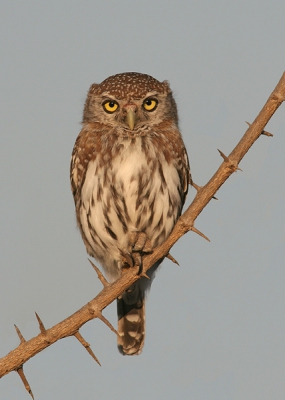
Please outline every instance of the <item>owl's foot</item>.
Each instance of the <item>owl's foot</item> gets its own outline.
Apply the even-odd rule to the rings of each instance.
[[[150,241],[147,236],[144,232],[135,232],[135,231],[130,233],[129,238],[129,244],[128,249],[130,252],[134,252],[151,253],[153,249]]]
[[[130,233],[129,238],[128,244],[128,248],[126,252],[122,252],[122,264],[123,268],[133,267],[135,266],[139,267],[138,275],[142,274],[142,259],[143,255],[147,254],[152,252],[153,248],[151,243],[147,236],[144,232],[134,232],[136,231]]]

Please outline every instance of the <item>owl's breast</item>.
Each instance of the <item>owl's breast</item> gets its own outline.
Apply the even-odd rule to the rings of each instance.
[[[125,141],[116,155],[112,157],[109,163],[104,165],[98,157],[89,163],[81,193],[82,204],[81,223],[85,235],[94,251],[95,255],[107,251],[115,258],[120,256],[120,249],[126,248],[129,234],[134,231],[145,232],[154,246],[160,245],[170,233],[181,211],[182,204],[181,195],[181,184],[178,173],[174,164],[166,160],[162,153],[158,153],[156,148],[149,142],[143,143],[144,137],[133,140]]]

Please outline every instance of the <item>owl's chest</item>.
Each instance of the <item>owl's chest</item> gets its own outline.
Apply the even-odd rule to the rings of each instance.
[[[181,206],[181,184],[175,165],[165,158],[162,152],[158,152],[155,146],[150,143],[143,143],[141,139],[134,141],[129,141],[123,145],[117,146],[108,162],[103,162],[104,152],[101,159],[97,157],[89,163],[81,193],[81,200],[83,205],[81,218],[88,234],[91,227],[105,244],[111,242],[115,244],[117,239],[121,244],[125,242],[128,233],[134,230],[146,232],[153,244],[158,244],[169,234],[180,212]],[[110,233],[110,226],[113,233]]]
[[[131,215],[135,214],[139,211],[143,211],[145,203],[151,204],[156,197],[158,201],[165,202],[169,197],[176,201],[179,196],[179,191],[180,183],[178,173],[174,164],[165,158],[162,150],[152,141],[144,137],[137,137],[136,139],[122,140],[114,144],[112,148],[108,148],[93,160],[89,162],[83,187],[82,188],[82,198],[87,203],[103,202],[108,208],[115,204],[121,209],[127,209]]]
[[[167,181],[171,188],[172,184],[178,185],[178,174],[174,162],[167,160],[161,147],[154,141],[146,137],[138,137],[135,139],[120,142],[117,147],[118,150],[114,149],[110,162],[105,166],[105,170],[103,178],[103,182],[106,187],[111,186],[118,194],[123,196],[128,199],[136,197],[141,199],[143,197],[148,197],[150,192],[154,193],[163,191],[162,185],[166,192]]]
[[[146,184],[147,180],[150,179],[151,170],[153,162],[156,158],[155,154],[156,150],[152,145],[148,145],[148,149],[151,149],[152,156],[147,152],[141,138],[137,138],[136,140],[130,141],[126,141],[125,143],[121,143],[119,151],[111,159],[111,161],[108,167],[107,178],[108,183],[113,184],[119,192],[123,191],[124,194],[130,192],[134,194],[138,191],[138,186]]]

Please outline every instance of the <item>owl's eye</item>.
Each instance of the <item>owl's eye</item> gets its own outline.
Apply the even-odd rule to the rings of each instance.
[[[107,113],[113,113],[117,110],[119,106],[117,102],[113,100],[106,100],[102,105],[104,109]]]
[[[148,98],[144,100],[143,105],[144,109],[147,111],[154,111],[156,108],[158,104],[158,101],[156,99],[150,98]]]

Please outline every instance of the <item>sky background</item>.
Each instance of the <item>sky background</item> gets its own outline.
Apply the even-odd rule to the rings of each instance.
[[[17,1],[1,1],[0,10],[1,75],[0,162],[1,177],[0,212],[1,277],[0,282],[0,356],[4,356],[20,343],[12,324],[17,325],[27,340],[39,333],[34,311],[38,313],[48,329],[80,308],[99,293],[101,285],[90,265],[75,220],[74,206],[69,184],[69,161],[75,140],[79,132],[84,102],[89,86],[119,72],[135,71],[149,74],[161,81],[167,79],[170,83],[178,105],[181,129],[188,152],[194,181],[201,186],[208,181],[222,162],[217,149],[228,155],[247,129],[245,121],[253,121],[279,80],[285,68],[285,0],[147,1]],[[285,104],[283,104],[266,127],[275,137],[260,137],[240,164],[243,171],[235,173],[217,193],[218,201],[212,201],[197,219],[195,226],[211,239],[210,243],[193,233],[185,235],[171,251],[180,264],[179,268],[166,260],[154,280],[147,304],[147,334],[143,353],[138,357],[123,357],[117,352],[115,335],[98,319],[88,323],[80,330],[103,366],[98,366],[74,337],[61,340],[27,362],[23,368],[37,400],[118,399],[262,400],[285,399],[285,186]],[[0,400],[25,400],[30,398],[17,374],[13,372],[0,380]],[[115,302],[103,312],[116,325]],[[190,188],[187,205],[196,193]]]

